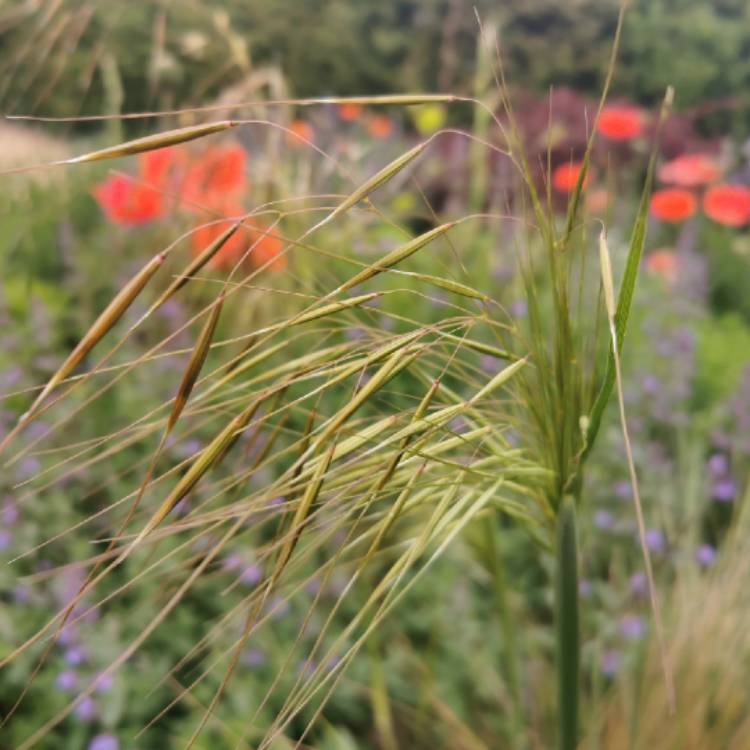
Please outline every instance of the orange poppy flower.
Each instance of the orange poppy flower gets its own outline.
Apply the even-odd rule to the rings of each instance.
[[[128,226],[133,226],[142,224],[160,217],[164,212],[164,201],[160,192],[153,188],[134,181],[124,176],[112,175],[93,189],[93,195],[109,220],[115,223]]]
[[[283,242],[278,237],[274,236],[270,233],[266,234],[266,229],[260,225],[256,225],[257,231],[248,233],[251,235],[251,240],[255,245],[250,255],[250,260],[255,267],[263,266],[269,262],[268,269],[276,272],[284,270],[287,266],[287,260],[286,255],[282,254],[283,246]]]
[[[242,227],[235,232],[212,259],[210,265],[215,269],[228,271],[244,258],[247,263],[253,267],[259,267],[275,258],[268,268],[275,271],[283,270],[286,266],[286,257],[281,254],[284,245],[279,238],[265,233],[266,229],[248,217]],[[226,222],[216,222],[198,227],[192,234],[193,254],[197,255],[229,228],[232,223],[228,218]],[[225,208],[224,215],[235,218],[244,214],[243,208],[234,205]]]
[[[185,178],[184,195],[186,200],[202,205],[226,202],[227,196],[235,196],[247,187],[246,173],[247,153],[241,146],[224,145],[210,147],[189,169]]]
[[[369,134],[373,137],[381,140],[386,139],[392,134],[394,127],[392,119],[386,115],[375,115],[369,119],[367,127]]]
[[[163,148],[141,154],[140,159],[140,170],[144,180],[154,186],[165,187],[169,180],[184,169],[187,157],[184,149],[176,146]]]
[[[677,266],[677,258],[673,250],[664,248],[652,252],[646,257],[645,266],[648,271],[664,279],[669,282],[673,282],[676,276]]]
[[[678,188],[670,188],[656,191],[651,196],[650,208],[652,215],[664,222],[673,223],[680,223],[694,214],[697,209],[697,200],[694,194],[687,190]]]
[[[641,110],[632,106],[610,106],[603,109],[597,124],[597,129],[600,134],[612,140],[623,141],[630,140],[642,134],[645,126],[644,116]]]
[[[582,167],[582,162],[568,162],[559,165],[553,170],[552,181],[553,187],[560,192],[568,193],[573,191],[576,185],[580,175]],[[587,173],[584,183],[584,187],[589,183],[589,173]]]
[[[693,188],[713,182],[720,176],[721,170],[713,158],[708,154],[685,154],[677,157],[667,162],[660,167],[658,174],[659,179],[663,182],[687,188]]]
[[[229,270],[239,261],[247,247],[247,242],[238,229],[227,241],[216,255],[211,259],[209,265],[215,269]],[[193,254],[197,256],[211,243],[232,225],[230,221],[202,225],[196,228],[192,235]]]
[[[361,105],[353,103],[344,103],[339,105],[338,110],[339,117],[343,120],[349,122],[353,122],[359,119],[362,113],[363,109]]]
[[[300,147],[305,145],[304,141],[314,142],[315,134],[313,127],[307,121],[300,119],[295,119],[289,126],[289,132],[286,139],[289,144],[294,147]]]
[[[707,216],[718,223],[732,227],[740,227],[750,223],[750,189],[742,185],[730,184],[720,184],[707,189],[703,199],[703,209]]]

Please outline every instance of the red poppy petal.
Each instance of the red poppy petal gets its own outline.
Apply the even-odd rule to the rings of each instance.
[[[628,106],[611,106],[603,109],[597,124],[597,129],[599,133],[612,140],[630,140],[640,135],[644,131],[645,123],[642,111],[636,107]]]
[[[676,274],[677,268],[677,257],[674,251],[667,249],[660,249],[652,252],[645,258],[645,266],[648,271],[669,281],[673,280]]]
[[[697,209],[697,200],[694,194],[685,189],[671,188],[656,191],[652,194],[650,208],[652,215],[665,222],[672,223],[678,223],[684,221],[695,213]]]
[[[185,178],[183,188],[183,197],[187,203],[194,203],[201,206],[223,204],[229,199],[233,200],[247,187],[246,174],[247,153],[241,146],[214,146],[206,150],[202,156],[190,167]]]
[[[126,225],[136,225],[150,221],[162,215],[164,211],[164,202],[160,192],[148,186],[137,183],[123,176],[114,175],[95,187],[92,193],[109,220],[115,223]]]
[[[367,128],[370,135],[375,138],[380,139],[386,139],[392,134],[394,127],[393,120],[386,115],[375,115],[370,120]]]
[[[141,173],[145,182],[160,187],[165,186],[171,174],[185,167],[186,155],[184,150],[177,145],[143,153],[140,158]]]
[[[703,209],[707,216],[718,223],[732,227],[742,227],[750,222],[750,189],[742,185],[721,184],[711,187],[706,192],[703,199]]]
[[[575,189],[582,167],[582,162],[568,162],[558,166],[553,170],[552,181],[553,186],[557,191],[568,193]],[[584,187],[588,184],[589,178],[589,173],[587,173],[584,183]]]
[[[663,164],[660,168],[658,174],[660,181],[688,188],[695,187],[713,182],[720,177],[721,171],[718,165],[711,156],[704,154],[684,154]]]
[[[358,104],[349,103],[345,103],[338,106],[339,117],[343,120],[349,122],[357,121],[362,113],[362,106]]]

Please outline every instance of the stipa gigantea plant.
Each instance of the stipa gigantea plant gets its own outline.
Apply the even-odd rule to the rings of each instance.
[[[102,340],[122,336],[117,324],[135,300],[155,286],[167,253],[159,253],[112,301],[2,444],[10,464],[30,450],[14,442],[44,409],[58,415],[47,438],[54,469],[42,485],[141,445],[144,458],[122,472],[132,489],[95,515],[110,518],[113,531],[104,551],[82,562],[89,574],[68,605],[2,660],[2,666],[33,655],[30,684],[64,628],[81,621],[92,607],[114,601],[146,582],[165,582],[158,610],[103,672],[112,674],[159,629],[169,630],[170,620],[189,595],[214,580],[226,552],[250,548],[266,573],[252,593],[228,589],[225,607],[170,673],[180,687],[155,720],[181,701],[198,696],[200,718],[183,740],[191,748],[220,733],[235,747],[300,746],[310,734],[348,666],[374,632],[456,538],[479,524],[486,538],[481,552],[494,580],[504,633],[510,642],[514,629],[496,549],[497,515],[506,516],[556,553],[560,748],[574,748],[578,735],[578,664],[576,507],[581,501],[582,471],[613,387],[643,245],[651,167],[636,219],[612,324],[618,335],[609,353],[601,352],[599,275],[587,263],[588,232],[579,210],[588,157],[561,227],[531,174],[502,79],[497,81],[508,117],[495,121],[523,181],[527,212],[516,235],[519,268],[529,312],[527,324],[513,319],[470,277],[452,276],[447,266],[457,255],[465,269],[477,226],[498,216],[454,218],[413,237],[377,206],[378,192],[429,152],[439,133],[389,162],[338,199],[310,196],[311,225],[298,236],[286,236],[283,205],[273,232],[284,242],[284,254],[316,260],[319,272],[303,281],[293,274],[269,289],[261,266],[243,276],[241,260],[217,289],[201,269],[246,219],[242,217],[202,254],[162,282],[166,288],[125,333],[147,328],[153,312],[167,297],[201,287],[204,306],[183,328],[194,335],[193,347],[173,349],[174,333],[131,359],[108,364],[107,356],[81,376],[74,372]],[[231,716],[224,704],[245,647],[271,629],[274,610],[297,595],[313,577],[330,582],[340,570],[348,577],[327,612],[320,592],[302,609],[297,633],[277,671],[247,717]],[[81,411],[134,372],[149,371],[164,358],[183,358],[175,397],[104,433],[75,443],[64,440]],[[353,215],[388,225],[405,237],[392,249],[368,263],[353,258],[336,240]],[[138,153],[240,127],[250,121],[237,119],[173,130],[91,153],[68,162],[75,164]],[[507,725],[505,743],[525,747],[523,684],[517,662],[509,651],[505,671],[517,714]],[[18,745],[32,748],[96,689],[96,680]],[[167,437],[181,443],[196,434],[205,435],[205,446],[175,466],[160,460]],[[257,307],[267,295],[285,298],[287,307],[271,321],[256,315],[238,330],[243,307]],[[410,105],[450,98],[412,96],[349,100],[360,104]],[[441,318],[421,315],[420,300],[434,307],[436,290],[447,298]],[[493,374],[484,374],[479,357],[491,357]],[[175,510],[188,499],[195,507],[184,517]],[[300,655],[310,667],[295,674],[293,667]],[[115,571],[127,569],[124,583],[112,584]],[[21,502],[38,497],[38,490],[22,490]],[[361,337],[345,336],[354,327]]]

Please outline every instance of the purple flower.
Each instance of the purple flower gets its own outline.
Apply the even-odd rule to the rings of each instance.
[[[638,640],[644,635],[646,627],[644,621],[638,615],[628,614],[623,617],[620,622],[620,632],[623,637],[628,640]]]
[[[261,649],[248,649],[243,653],[242,662],[249,667],[259,667],[266,663],[266,655]]]
[[[65,670],[58,675],[55,681],[55,684],[58,689],[65,692],[72,692],[76,688],[78,679],[76,673],[72,670]]]
[[[649,396],[653,396],[657,394],[661,388],[661,384],[658,378],[652,375],[648,375],[643,378],[642,385],[643,392]]]
[[[191,507],[191,503],[189,498],[185,497],[176,504],[174,508],[174,513],[179,516],[184,516],[190,513]]]
[[[733,502],[736,492],[736,486],[734,482],[731,478],[724,478],[715,482],[712,489],[712,498],[718,502]]]
[[[185,310],[182,304],[178,300],[170,299],[163,303],[158,310],[159,314],[165,319],[171,323],[178,324],[185,319]]]
[[[695,333],[688,327],[683,327],[678,330],[676,340],[677,348],[680,353],[689,354],[693,353],[695,346]]]
[[[614,517],[608,510],[597,510],[594,515],[594,523],[597,528],[604,530],[609,530],[613,528],[615,521]]]
[[[19,512],[17,506],[13,501],[9,499],[5,503],[3,507],[2,516],[3,523],[9,526],[15,524],[19,517]]]
[[[108,692],[112,687],[114,683],[114,676],[108,672],[103,672],[95,679],[95,691],[101,693]]]
[[[222,567],[228,571],[232,571],[240,569],[244,564],[244,558],[238,553],[232,553],[222,560]]]
[[[284,505],[285,499],[283,496],[279,496],[272,499],[267,503],[267,508],[274,512],[282,512],[284,509]]]
[[[13,594],[14,600],[19,603],[28,603],[31,598],[31,590],[28,586],[23,584],[20,584],[15,587]]]
[[[38,422],[33,422],[27,429],[27,437],[32,440],[35,440],[43,438],[50,432],[50,425],[40,421]]]
[[[515,317],[522,318],[527,316],[528,312],[528,305],[526,300],[521,299],[515,301],[511,304],[510,309],[511,314]]]
[[[93,721],[97,713],[96,704],[90,696],[85,696],[76,707],[74,711],[75,715],[82,721],[87,722]]]
[[[41,464],[39,460],[32,456],[28,456],[20,462],[18,469],[18,474],[22,480],[29,479],[41,471]]]
[[[61,645],[65,646],[73,644],[77,640],[78,634],[78,628],[72,623],[67,623],[62,629],[59,635],[58,641]]]
[[[715,453],[708,460],[708,467],[711,474],[716,478],[724,477],[728,474],[729,468],[729,462],[727,456],[721,453]]]
[[[646,596],[648,592],[648,580],[646,574],[643,572],[637,572],[630,577],[629,584],[631,593],[637,596]]]
[[[23,375],[23,369],[19,366],[14,366],[0,373],[0,382],[2,382],[3,386],[7,388],[12,387],[19,383]]]
[[[60,604],[65,605],[69,604],[79,593],[85,581],[83,570],[77,568],[66,571],[57,584],[55,594],[57,599]]]
[[[78,646],[73,646],[65,651],[64,658],[67,663],[74,666],[82,664],[85,660],[86,656],[84,649]]]
[[[114,735],[108,734],[101,734],[94,737],[88,745],[88,750],[119,750],[119,741]]]
[[[712,546],[708,544],[703,544],[698,547],[695,554],[695,558],[697,562],[701,567],[706,568],[712,565],[716,558],[716,549]]]
[[[583,598],[590,598],[592,591],[592,586],[590,581],[586,579],[580,579],[578,588],[579,590],[579,596]]]
[[[254,563],[245,567],[240,575],[241,581],[247,585],[254,586],[258,584],[262,579],[263,575],[262,569],[258,564]]]
[[[0,529],[0,551],[7,549],[11,545],[12,541],[12,536],[11,532],[7,529]]]
[[[632,490],[631,483],[626,480],[621,480],[615,484],[614,491],[615,495],[619,498],[623,500],[629,500],[632,496]]]
[[[202,450],[203,445],[198,439],[188,439],[183,443],[175,445],[173,451],[178,458],[188,458],[196,454]]]
[[[619,652],[615,650],[608,650],[602,654],[601,663],[601,669],[603,674],[608,677],[614,677],[620,669],[621,661],[621,656]]]
[[[480,359],[480,367],[485,373],[492,374],[498,372],[502,361],[491,355],[483,355]]]
[[[645,533],[645,539],[646,545],[650,551],[659,554],[664,553],[666,546],[666,541],[663,532],[658,529],[647,529]]]

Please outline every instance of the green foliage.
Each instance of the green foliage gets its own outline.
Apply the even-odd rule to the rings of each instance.
[[[124,3],[113,13],[99,5],[89,18],[89,5],[79,0],[69,0],[44,23],[43,10],[21,0],[10,0],[0,16],[0,68],[4,76],[0,97],[4,111],[75,115],[101,112],[118,106],[112,82],[119,77],[125,111],[191,106],[243,81],[264,66],[279,66],[295,96],[429,90],[449,90],[465,94],[475,67],[477,26],[469,6],[455,0],[363,0],[355,3],[344,0],[225,0],[221,3]],[[744,0],[635,0],[629,10],[614,91],[646,104],[658,103],[667,85],[675,85],[678,109],[719,97],[735,96],[750,86],[750,11]],[[480,0],[475,4],[486,25],[497,24],[510,79],[515,86],[546,90],[549,85],[568,84],[594,95],[600,91],[619,4],[618,0],[514,0],[502,3]],[[747,121],[746,99],[737,116],[728,119],[738,125]],[[31,60],[31,42],[38,54]],[[64,52],[64,69],[58,69]]]
[[[697,353],[696,394],[702,403],[713,406],[734,393],[747,366],[747,354],[750,350],[750,330],[742,318],[734,312],[719,316],[706,318],[698,325]]]

